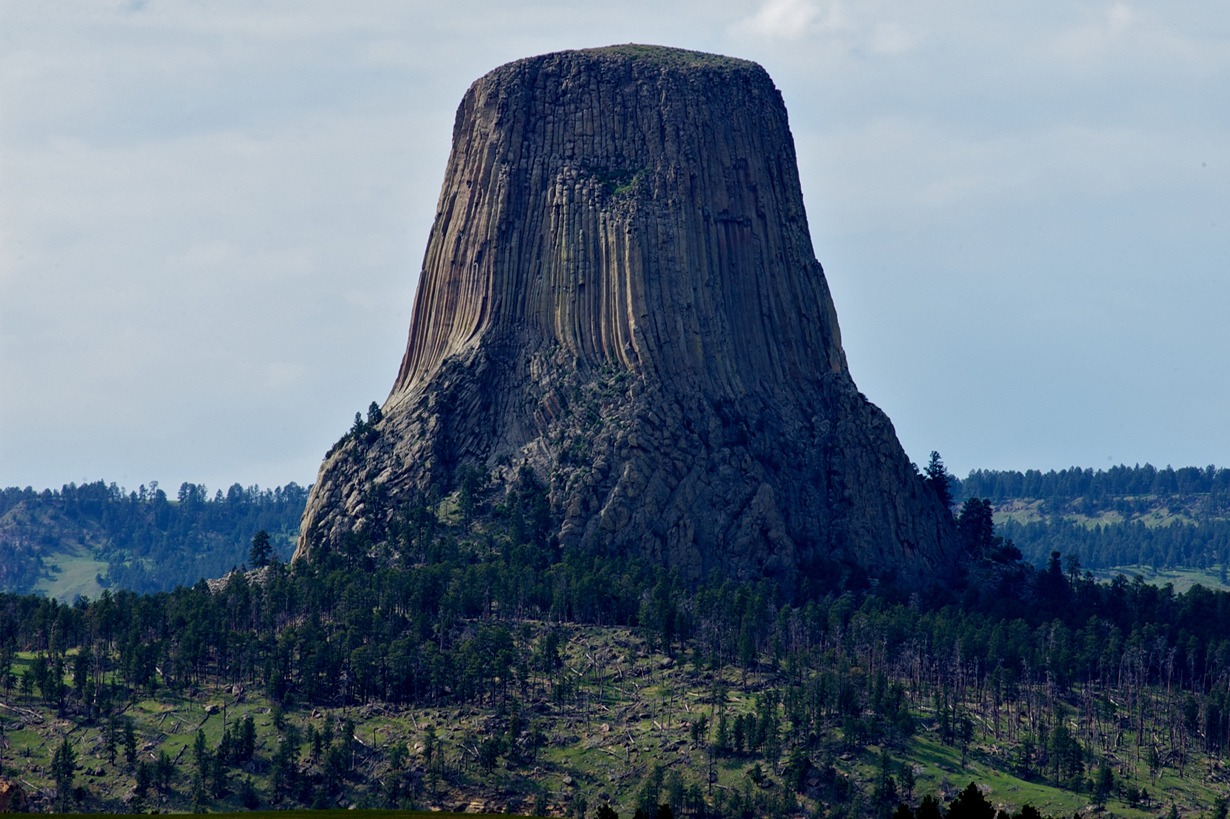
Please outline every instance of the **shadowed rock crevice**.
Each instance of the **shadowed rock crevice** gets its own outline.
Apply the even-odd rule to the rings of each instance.
[[[538,56],[499,67],[469,88],[458,111],[450,156],[419,283],[405,356],[374,436],[341,447],[326,459],[308,503],[298,555],[327,547],[418,492],[450,493],[463,466],[477,466],[506,486],[527,463],[549,484],[561,545],[645,556],[698,580],[714,569],[742,579],[767,574],[792,583],[801,567],[832,560],[909,581],[947,575],[955,559],[951,520],[913,471],[885,415],[859,395],[848,373],[832,298],[811,246],[785,107],[767,72],[754,63],[673,49],[621,46]],[[375,512],[364,505],[374,486],[387,501]]]

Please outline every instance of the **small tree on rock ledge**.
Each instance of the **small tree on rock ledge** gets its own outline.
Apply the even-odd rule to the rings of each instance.
[[[926,482],[930,487],[943,506],[950,514],[953,501],[951,486],[952,479],[947,471],[938,451],[931,451],[929,464],[924,471]]]

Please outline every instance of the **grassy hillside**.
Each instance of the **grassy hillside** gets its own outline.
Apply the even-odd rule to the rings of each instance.
[[[44,558],[45,573],[34,586],[32,592],[65,601],[71,601],[80,597],[97,598],[106,587],[100,581],[108,573],[108,564],[95,558],[95,551],[79,543],[75,546],[62,545],[59,551],[49,552]]]
[[[1053,550],[1078,559],[1081,566],[1102,576],[1119,566],[1149,567],[1148,577],[1166,570],[1187,570],[1212,575],[1215,587],[1226,586],[1228,579],[1222,567],[1230,567],[1230,470],[1208,467],[1159,470],[1147,464],[1134,467],[1119,466],[1103,471],[1073,468],[1055,473],[974,470],[957,488],[958,501],[981,497],[992,503],[998,534],[1012,539],[1027,559],[1041,566]]]
[[[470,819],[474,819],[475,814],[428,812],[424,810],[309,810],[251,810],[242,812],[199,814],[208,815],[214,819],[294,819],[301,816],[313,819],[459,819],[464,815],[469,815]],[[61,815],[78,819],[111,818],[112,814],[102,813],[70,813]],[[481,817],[494,814],[476,814]]]
[[[1118,574],[1130,578],[1140,577],[1145,583],[1161,587],[1170,585],[1176,593],[1183,593],[1198,585],[1211,589],[1230,591],[1230,585],[1223,581],[1222,567],[1218,565],[1209,570],[1195,569],[1156,569],[1152,566],[1136,564],[1135,565],[1115,566],[1094,571],[1094,576],[1101,582],[1111,582]]]
[[[270,534],[275,554],[288,558],[298,534],[298,524],[306,499],[306,491],[294,484],[270,490],[234,485],[224,494],[218,489],[211,498],[204,486],[184,483],[173,500],[155,485],[130,492],[100,481],[80,486],[69,484],[56,491],[9,488],[0,491],[0,592],[38,593],[69,602],[80,596],[95,598],[106,588],[151,592],[193,584],[203,578],[218,577],[246,561],[253,536],[262,529]]]
[[[1158,569],[1149,579],[1099,582],[1069,561],[1050,560],[1038,571],[993,540],[990,508],[983,503],[958,520],[969,575],[954,585],[904,590],[834,563],[809,567],[806,582],[791,590],[766,581],[737,585],[716,575],[694,588],[659,566],[605,552],[561,549],[550,541],[548,490],[529,473],[507,498],[420,498],[395,514],[386,529],[354,532],[342,550],[292,568],[276,561],[263,570],[153,596],[109,592],[67,607],[46,599],[0,595],[0,774],[22,783],[38,807],[97,811],[387,808],[590,817],[607,802],[625,818],[667,803],[676,817],[886,816],[899,800],[950,799],[972,781],[1008,812],[1029,804],[1055,817],[1102,809],[1126,817],[1155,816],[1175,804],[1185,815],[1211,811],[1230,785],[1220,760],[1230,746],[1230,594],[1175,586],[1199,575]],[[1104,556],[1119,531],[1062,520],[1033,524]],[[1177,549],[1196,543],[1187,527],[1135,525],[1128,534],[1177,533],[1187,538],[1147,542]],[[171,508],[216,514],[191,490]]]
[[[732,668],[716,673],[685,652],[672,656],[651,649],[635,630],[575,626],[560,647],[561,665],[556,674],[528,682],[528,697],[440,707],[402,708],[374,703],[346,708],[279,708],[259,692],[241,686],[203,685],[178,694],[157,688],[125,704],[120,713],[134,728],[134,759],[126,760],[122,731],[113,752],[107,749],[108,721],[46,708],[37,696],[13,692],[0,709],[0,730],[6,739],[3,774],[23,784],[38,809],[52,808],[57,788],[51,773],[53,752],[66,737],[76,756],[74,809],[93,812],[167,811],[240,811],[250,807],[408,808],[433,811],[587,816],[605,802],[627,817],[641,804],[671,803],[678,814],[712,809],[713,800],[737,814],[745,807],[756,815],[818,814],[833,808],[852,793],[867,801],[882,785],[886,761],[899,797],[916,802],[924,793],[949,798],[971,781],[984,785],[991,803],[1013,811],[1028,803],[1056,817],[1089,811],[1091,795],[1055,787],[1049,774],[1021,772],[1022,736],[1011,724],[1026,721],[1026,697],[991,721],[972,710],[968,744],[945,742],[935,707],[920,699],[910,709],[917,726],[911,734],[868,743],[855,723],[837,726],[804,763],[786,751],[794,727],[784,722],[780,754],[714,752],[718,724],[758,712],[758,698],[789,685],[788,675],[765,664],[748,674]],[[1173,760],[1151,771],[1147,757],[1134,751],[1132,737],[1121,730],[1109,755],[1118,785],[1106,808],[1122,817],[1155,816],[1163,803],[1176,803],[1185,815],[1207,809],[1227,790],[1227,776],[1219,759],[1193,751],[1180,768]],[[255,725],[255,753],[251,760],[227,769],[216,792],[210,770],[201,778],[193,752],[198,731],[211,751],[249,715]],[[298,794],[277,778],[274,759],[296,737],[300,744]],[[173,767],[166,786],[138,789],[139,769],[165,755]],[[1069,692],[1067,718],[1074,734],[1083,732],[1078,692]],[[325,801],[318,797],[333,765],[340,767],[340,789]],[[1128,804],[1128,789],[1143,788],[1155,796],[1147,803]],[[35,656],[24,652],[16,657],[16,673],[24,677]],[[353,742],[343,741],[346,721],[353,721]],[[575,697],[574,683],[585,688],[584,697]]]

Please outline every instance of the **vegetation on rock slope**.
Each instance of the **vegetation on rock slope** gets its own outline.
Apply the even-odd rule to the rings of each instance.
[[[2,774],[29,786],[37,806],[100,810],[337,806],[400,806],[589,815],[608,800],[623,816],[664,803],[677,815],[889,814],[900,801],[952,800],[971,780],[989,789],[990,803],[1063,815],[1106,802],[1117,815],[1149,816],[1171,801],[1187,811],[1210,810],[1227,785],[1220,759],[1230,740],[1230,595],[1197,588],[1182,595],[1125,579],[1102,585],[1055,557],[1038,572],[989,531],[985,508],[967,503],[959,520],[972,568],[962,587],[912,591],[870,586],[855,570],[815,566],[813,582],[788,592],[773,584],[734,585],[716,578],[694,589],[642,563],[554,547],[544,489],[527,473],[508,498],[487,497],[479,474],[439,503],[426,498],[400,511],[384,533],[356,532],[341,551],[295,569],[276,562],[258,575],[232,574],[225,583],[145,596],[121,592],[68,606],[32,597],[0,596]]]

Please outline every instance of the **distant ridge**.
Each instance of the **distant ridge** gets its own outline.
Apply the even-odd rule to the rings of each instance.
[[[172,499],[154,483],[130,492],[101,480],[82,484],[69,483],[57,490],[9,487],[0,491],[0,592],[28,593],[36,591],[70,602],[79,594],[95,598],[106,588],[146,592],[168,591],[179,585],[191,586],[203,578],[218,577],[247,561],[252,538],[258,530],[268,530],[275,553],[285,560],[296,537],[308,490],[293,483],[273,489],[235,485],[210,496],[203,484],[183,483]]]

